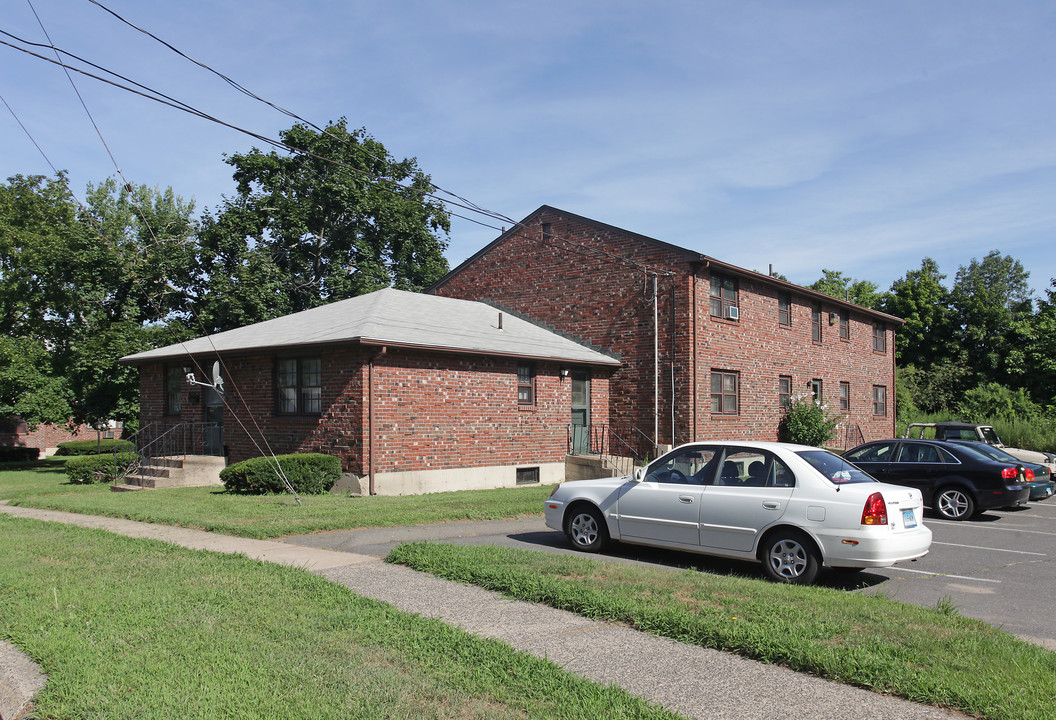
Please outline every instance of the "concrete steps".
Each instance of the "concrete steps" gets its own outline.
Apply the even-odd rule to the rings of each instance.
[[[632,458],[591,455],[567,455],[565,462],[565,480],[571,480],[590,479],[630,474],[634,469],[634,462]]]
[[[123,484],[111,485],[111,490],[117,492],[139,491],[150,489],[223,485],[218,474],[226,465],[224,457],[204,456],[185,456],[181,457],[150,458],[147,464],[141,465],[135,473],[126,477]]]

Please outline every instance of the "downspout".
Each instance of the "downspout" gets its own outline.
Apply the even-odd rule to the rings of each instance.
[[[671,429],[670,439],[673,447],[677,445],[676,434],[676,384],[675,380],[676,364],[676,348],[678,347],[676,335],[678,326],[676,311],[676,283],[672,280],[671,287],[671,303],[670,307],[671,319],[670,362],[670,387],[671,391],[670,410]]]
[[[369,359],[368,366],[368,475],[368,492],[370,496],[376,495],[375,482],[375,362],[387,353],[387,347],[383,346],[380,351]]]
[[[659,383],[660,379],[659,374],[659,338],[658,315],[658,274],[653,274],[653,303],[654,337],[654,446],[657,452],[659,452]]]
[[[892,374],[891,397],[892,437],[897,436],[897,367],[896,358],[897,328],[892,326],[891,351]]]
[[[697,372],[699,347],[698,322],[697,273],[695,268],[691,275],[691,296],[690,301],[692,308],[692,330],[690,336],[690,351],[688,360],[690,379],[690,414],[691,434],[689,439],[694,441],[698,439],[697,430],[698,425]]]

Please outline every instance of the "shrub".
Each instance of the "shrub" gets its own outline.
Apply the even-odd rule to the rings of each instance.
[[[841,418],[836,415],[828,415],[826,406],[816,401],[812,393],[807,395],[796,395],[791,398],[778,429],[779,439],[784,442],[823,447],[834,437]]]
[[[129,452],[115,454],[75,456],[65,462],[65,472],[70,481],[85,484],[111,482],[116,478],[118,473],[122,472],[138,460],[137,454]]]
[[[102,439],[97,440],[69,441],[58,444],[58,448],[55,454],[62,456],[79,456],[109,454],[116,452],[133,452],[135,448],[133,443],[127,440]]]
[[[327,492],[340,478],[342,470],[340,460],[336,457],[324,454],[310,453],[301,453],[268,457],[254,458],[230,465],[221,471],[220,478],[228,492],[253,494],[284,493],[286,488],[274,465],[277,460],[283,472],[296,492],[304,494],[321,494]]]
[[[0,462],[22,462],[35,460],[39,459],[39,448],[16,446],[2,446],[0,449]]]

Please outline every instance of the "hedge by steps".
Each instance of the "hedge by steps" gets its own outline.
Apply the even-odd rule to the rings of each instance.
[[[299,453],[279,456],[254,458],[227,466],[220,473],[221,480],[229,492],[251,494],[285,493],[286,488],[275,467],[277,461],[296,492],[300,494],[324,494],[340,479],[342,470],[339,458],[325,454],[311,453]]]
[[[118,471],[122,471],[137,461],[138,457],[136,453],[129,452],[115,454],[103,455],[87,455],[71,457],[65,464],[65,472],[71,482],[87,484],[112,482],[115,478]]]
[[[135,446],[131,441],[115,439],[102,439],[98,440],[88,440],[70,441],[59,443],[55,455],[60,456],[81,456],[111,454],[115,452],[130,452],[135,450]]]

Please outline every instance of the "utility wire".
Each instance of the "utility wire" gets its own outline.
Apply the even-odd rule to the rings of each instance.
[[[152,239],[152,244],[157,245],[160,243],[143,209],[133,191],[132,185],[128,182],[100,130],[76,85],[67,68],[66,74],[69,81],[82,106],[90,120],[116,169],[124,184],[130,203],[136,210],[144,226],[148,231]],[[258,452],[265,456],[270,455],[276,471],[288,491],[294,498],[299,506],[301,503],[300,499],[277,459],[273,451],[266,453],[260,447],[253,436],[244,425],[239,417],[228,404],[226,397],[222,394],[220,394],[221,399],[225,406],[229,407],[232,415],[240,425],[257,448]],[[31,0],[27,0],[33,13],[52,48],[56,54],[56,60],[66,68],[62,62],[57,49],[52,42],[48,33],[35,9]],[[148,292],[143,294],[153,306],[155,304],[155,311],[161,316],[163,309]],[[260,428],[253,413],[249,411],[249,415],[257,429],[265,445],[270,445]],[[184,351],[197,368],[205,374],[197,361],[182,342],[180,340],[180,344]],[[224,366],[223,360],[213,344],[211,336],[207,334],[206,336],[220,365]],[[204,327],[192,308],[188,308],[192,315],[198,322],[201,329],[204,330]],[[241,400],[241,394],[234,382],[232,383]],[[169,330],[175,338],[175,332],[170,326]],[[64,177],[63,179],[68,188],[68,182]],[[45,158],[51,166],[51,163],[45,155]],[[76,196],[71,193],[71,195],[76,201]],[[86,213],[86,216],[92,217],[90,213]]]
[[[539,231],[498,212],[488,210],[461,196],[441,188],[430,181],[430,187],[456,200],[447,199],[438,195],[405,185],[393,179],[374,174],[335,159],[326,157],[266,136],[222,120],[192,106],[95,64],[53,46],[48,47],[121,79],[141,89],[136,89],[65,63],[60,59],[52,59],[0,39],[2,44],[32,56],[140,96],[234,130],[274,147],[339,166],[374,180],[393,185],[401,189],[436,201],[448,207],[455,207],[493,219],[509,223],[512,228],[520,228],[525,238],[548,244]],[[661,272],[628,258],[577,243],[554,233],[551,237],[580,248],[586,252],[636,268],[665,275],[671,274],[665,271]],[[2,34],[30,46],[43,46],[1,30]],[[492,229],[501,229],[450,211],[452,215]],[[313,123],[303,121],[315,129],[319,127]],[[276,107],[273,103],[260,99],[266,104]],[[88,0],[99,6],[104,7],[95,0]],[[327,132],[329,137],[337,137]],[[198,61],[190,60],[201,65]]]

